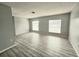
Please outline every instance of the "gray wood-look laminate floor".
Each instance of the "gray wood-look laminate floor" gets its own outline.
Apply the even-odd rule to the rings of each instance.
[[[77,56],[73,48],[68,39],[61,38],[56,36],[57,37],[50,35],[46,35],[35,33],[32,32],[32,33],[25,34],[17,36],[16,42],[17,44],[18,45],[0,54],[1,57],[77,57]]]

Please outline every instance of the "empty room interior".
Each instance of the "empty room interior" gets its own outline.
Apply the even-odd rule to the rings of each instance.
[[[0,57],[78,57],[79,55],[79,24],[79,3],[75,2],[1,2],[0,5]]]

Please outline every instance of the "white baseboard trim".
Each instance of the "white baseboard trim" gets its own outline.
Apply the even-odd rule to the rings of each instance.
[[[78,51],[77,51],[75,46],[73,46],[73,42],[72,44],[71,40],[69,40],[71,44],[77,55],[79,57]]]
[[[30,32],[23,32],[25,33],[17,34],[15,35],[18,36],[25,34]]]
[[[0,50],[0,54],[11,48],[16,46],[17,44],[16,43],[7,48],[2,50],[1,52]]]

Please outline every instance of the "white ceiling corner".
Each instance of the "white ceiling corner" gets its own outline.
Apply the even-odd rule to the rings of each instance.
[[[27,18],[31,18],[43,16],[52,15],[57,14],[66,13],[71,11],[75,4],[74,2],[6,2],[2,3],[5,4],[11,7],[12,9],[12,15],[15,16],[23,17]],[[36,13],[34,14],[30,13],[33,11]]]

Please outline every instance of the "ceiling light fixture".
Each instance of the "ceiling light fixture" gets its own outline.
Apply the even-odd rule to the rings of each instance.
[[[32,13],[33,14],[35,14],[34,10]]]

